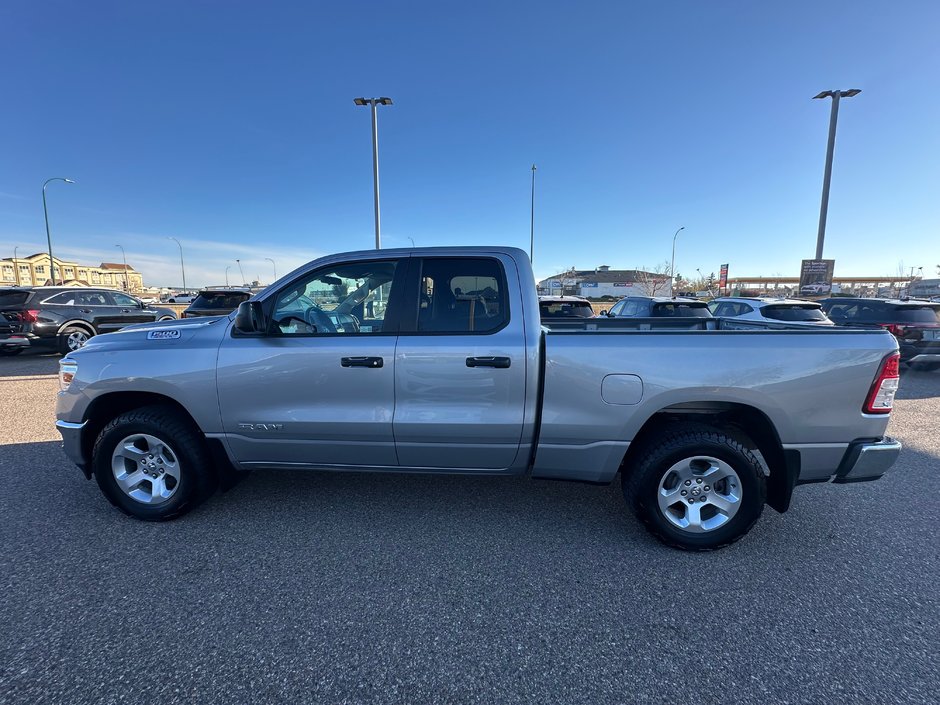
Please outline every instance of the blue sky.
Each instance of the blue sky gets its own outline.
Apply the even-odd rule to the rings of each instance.
[[[729,261],[732,275],[797,274],[800,259],[813,256],[830,104],[810,98],[822,89],[862,88],[841,108],[825,256],[836,258],[836,274],[895,274],[900,262],[932,274],[940,263],[940,4],[933,2],[473,2],[82,2],[4,3],[0,8],[0,137],[0,256],[45,249],[40,186],[48,176],[71,176],[77,185],[51,184],[48,197],[56,253],[93,262],[119,259],[118,242],[151,284],[179,284],[177,250],[169,235],[184,242],[189,283],[219,283],[237,256],[250,276],[270,280],[270,256],[281,273],[322,253],[373,246],[370,124],[368,110],[352,105],[355,95],[389,95],[396,105],[379,110],[383,235],[385,246],[495,244],[528,247],[530,165],[538,163],[535,270],[540,277],[565,268],[652,266],[669,258],[673,231],[683,225],[676,258],[679,272],[712,271]]]

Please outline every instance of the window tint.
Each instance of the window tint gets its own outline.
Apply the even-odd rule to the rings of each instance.
[[[674,303],[659,303],[654,306],[652,314],[655,317],[712,317],[705,303],[676,302]]]
[[[31,293],[30,291],[0,291],[0,307],[15,306],[25,303]]]
[[[820,308],[811,306],[777,305],[770,305],[763,308],[761,312],[765,317],[776,320],[787,321],[823,321],[827,320],[826,316]]]
[[[382,333],[393,281],[398,261],[380,261],[345,264],[319,269],[281,291],[277,298],[273,318],[281,333],[287,335],[304,335]]]
[[[76,301],[76,295],[74,291],[72,292],[64,292],[54,295],[43,303],[59,305],[75,305]]]
[[[103,306],[112,305],[112,303],[104,292],[98,292],[94,291],[90,292],[86,291],[77,291],[75,295],[75,305],[90,306]]]
[[[249,299],[251,295],[246,292],[201,292],[193,302],[190,308],[199,309],[222,309],[235,310],[243,302]]]
[[[494,331],[508,322],[509,314],[506,302],[506,287],[501,267],[496,260],[487,258],[423,259],[419,292],[418,332],[484,333]]]
[[[891,312],[891,319],[887,322],[910,323],[918,323],[935,324],[940,323],[940,307],[920,306],[900,306],[894,308]]]
[[[613,316],[621,315],[624,307],[625,301],[621,301],[616,304],[610,309],[609,314]]]
[[[540,317],[545,318],[592,318],[594,314],[592,306],[588,302],[572,301],[563,302],[559,301],[552,302],[548,301],[540,302]]]
[[[139,305],[138,304],[137,300],[131,297],[121,293],[113,293],[111,294],[117,306],[135,308]]]

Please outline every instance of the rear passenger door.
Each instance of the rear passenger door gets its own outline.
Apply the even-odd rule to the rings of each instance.
[[[526,373],[525,334],[521,309],[521,294],[511,298],[510,292],[520,292],[518,278],[511,258],[496,255],[489,257],[411,258],[403,319],[396,351],[394,433],[399,463],[402,467],[480,470],[501,470],[513,467],[519,450],[524,414]]]
[[[140,302],[132,297],[122,293],[116,292],[110,292],[116,306],[118,307],[121,318],[121,325],[124,326],[134,323],[140,323],[153,322],[156,318],[156,313],[143,307]]]

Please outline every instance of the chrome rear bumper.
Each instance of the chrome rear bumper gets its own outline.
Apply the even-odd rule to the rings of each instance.
[[[902,443],[886,436],[879,441],[861,442],[852,445],[843,460],[833,482],[840,483],[874,480],[879,478],[896,462],[902,447]]]

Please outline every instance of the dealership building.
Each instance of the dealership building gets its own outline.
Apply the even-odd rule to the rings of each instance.
[[[671,292],[670,280],[666,275],[637,270],[614,270],[605,264],[592,270],[571,270],[563,272],[538,282],[538,291],[540,295],[561,295],[580,296],[588,298],[600,298],[606,296],[618,298],[634,295],[650,295],[654,289],[656,295],[670,296]]]

